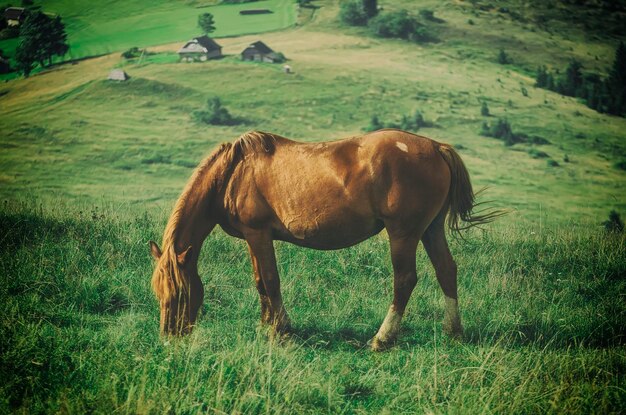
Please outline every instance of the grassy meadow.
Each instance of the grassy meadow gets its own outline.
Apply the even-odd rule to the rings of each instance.
[[[566,19],[569,14],[587,15],[559,1],[558,7],[529,9],[509,0],[487,9],[488,2],[380,0],[383,10],[430,8],[443,22],[429,25],[440,41],[424,44],[375,38],[364,28],[346,28],[339,23],[337,1],[314,1],[315,8],[298,9],[291,1],[272,0],[244,5],[203,7],[209,2],[179,1],[94,3],[59,1],[44,2],[44,9],[59,12],[67,23],[74,58],[105,54],[0,84],[0,280],[0,412],[29,413],[520,413],[622,413],[626,405],[626,305],[626,240],[623,234],[607,234],[601,225],[612,209],[626,217],[626,173],[618,164],[626,160],[626,119],[594,112],[576,99],[534,87],[534,71],[539,64],[563,70],[572,57],[581,61],[586,71],[607,76],[619,38],[612,30],[613,18],[607,18],[605,26]],[[398,345],[386,353],[371,353],[366,345],[382,321],[392,297],[392,274],[386,233],[343,251],[319,252],[276,242],[285,302],[294,324],[295,334],[284,342],[271,341],[259,323],[259,306],[245,243],[216,230],[205,243],[199,265],[207,293],[196,331],[186,339],[159,339],[157,303],[149,287],[152,264],[147,241],[159,240],[171,208],[196,164],[219,144],[254,128],[305,141],[329,140],[362,133],[374,115],[388,123],[419,110],[432,125],[418,133],[455,145],[470,171],[475,188],[489,187],[483,198],[512,211],[496,223],[450,243],[459,268],[459,301],[466,332],[462,342],[450,340],[441,333],[444,300],[424,251],[419,248],[417,268],[421,278],[411,299]],[[174,52],[195,32],[196,16],[205,11],[213,12],[226,58],[204,63],[179,63]],[[241,62],[237,55],[250,43],[260,39],[286,56],[294,74],[283,74],[281,65]],[[544,138],[550,143],[505,145],[499,140],[480,135],[481,125],[506,117],[514,131]],[[197,124],[191,115],[215,95],[240,123],[232,127]],[[241,24],[227,12],[244,8],[275,8],[273,15],[256,16],[258,25]],[[139,60],[122,60],[120,53],[132,45],[155,53]],[[123,83],[105,81],[109,71],[121,66],[132,78]],[[503,66],[496,61],[499,49],[505,49],[514,62]],[[487,103],[491,116],[481,116],[481,104]],[[537,24],[536,14],[549,17],[548,23]]]

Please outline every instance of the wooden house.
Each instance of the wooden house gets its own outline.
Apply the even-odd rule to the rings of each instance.
[[[254,61],[267,62],[272,63],[281,61],[279,55],[276,53],[264,43],[260,40],[249,45],[241,54],[242,60],[247,61]]]
[[[180,59],[187,62],[198,61],[205,61],[209,59],[213,59],[222,57],[222,47],[213,40],[207,36],[202,36],[194,38],[186,43],[178,52]]]
[[[6,21],[8,26],[18,26],[22,23],[26,16],[26,12],[24,8],[16,7],[9,7],[4,10],[4,17]]]

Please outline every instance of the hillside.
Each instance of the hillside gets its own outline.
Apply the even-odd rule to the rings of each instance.
[[[228,58],[203,64],[180,64],[173,53],[181,43],[149,48],[160,54],[142,62],[128,63],[115,54],[60,67],[43,75],[8,82],[0,87],[2,144],[8,150],[1,154],[3,198],[35,197],[45,199],[62,197],[67,200],[128,202],[163,201],[167,207],[181,189],[193,166],[219,142],[232,140],[248,129],[261,129],[303,140],[327,140],[360,133],[374,115],[391,123],[418,110],[436,127],[420,129],[420,133],[458,146],[478,187],[490,186],[489,195],[497,204],[517,209],[511,218],[536,219],[541,211],[551,219],[601,220],[612,209],[625,210],[625,173],[614,165],[626,157],[625,119],[599,114],[573,99],[534,87],[532,69],[543,63],[558,68],[575,56],[590,70],[606,71],[613,59],[615,40],[570,40],[576,33],[549,33],[484,12],[477,13],[465,2],[419,2],[416,7],[430,7],[443,22],[436,25],[439,42],[419,45],[404,41],[375,39],[364,29],[342,28],[337,21],[337,8],[333,3],[319,2],[312,21],[303,27],[260,35],[220,39]],[[232,112],[246,121],[236,127],[213,127],[194,123],[189,115],[213,95],[218,95]],[[543,137],[551,143],[543,146],[517,145],[507,149],[500,141],[478,135],[483,122],[491,123],[506,117],[515,131]],[[236,56],[248,43],[260,39],[287,56],[296,74],[284,75],[278,65],[243,63]],[[109,70],[122,65],[132,78],[130,82],[118,85],[104,81]],[[514,63],[500,66],[495,59],[500,48],[508,49]],[[550,167],[544,158],[532,158],[540,151],[560,166]],[[488,103],[492,117],[481,117],[481,102]],[[385,9],[413,4],[396,2],[382,5]]]

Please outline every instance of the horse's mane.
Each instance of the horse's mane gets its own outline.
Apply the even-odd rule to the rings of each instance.
[[[244,157],[249,154],[264,153],[273,154],[279,136],[273,134],[260,131],[249,131],[240,136],[233,144],[234,147],[239,150],[242,156]]]
[[[270,154],[274,152],[278,136],[268,133],[257,131],[251,131],[242,135],[232,143],[224,143],[215,151],[201,162],[195,170],[177,201],[164,231],[162,246],[162,256],[163,266],[167,267],[164,273],[155,273],[152,280],[153,290],[161,297],[169,296],[172,292],[176,292],[180,295],[187,291],[188,284],[183,277],[178,264],[178,254],[175,249],[178,231],[185,207],[190,198],[199,191],[206,191],[210,189],[204,189],[200,184],[210,169],[221,156],[225,154],[223,176],[227,176],[232,172],[232,168],[237,161],[243,159],[248,155],[260,153]],[[165,278],[168,274],[172,278]]]

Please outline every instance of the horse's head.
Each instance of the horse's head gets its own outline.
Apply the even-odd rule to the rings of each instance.
[[[161,334],[168,335],[183,335],[191,332],[203,300],[203,288],[198,275],[195,261],[191,261],[192,250],[191,246],[181,253],[176,255],[173,247],[168,248],[164,254],[155,242],[150,241],[151,252],[156,261],[156,265],[152,279],[152,286],[160,304],[160,326]]]

